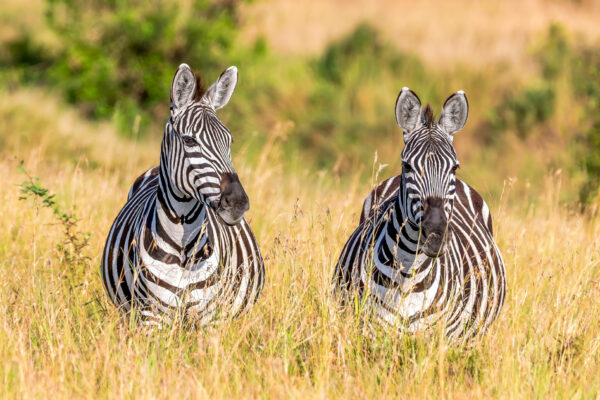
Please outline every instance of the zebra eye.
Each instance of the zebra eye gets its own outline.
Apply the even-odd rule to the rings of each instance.
[[[459,163],[458,165],[457,163],[456,165],[452,167],[452,172],[455,173],[460,167]]]
[[[188,146],[192,147],[193,146],[198,146],[198,142],[192,137],[190,136],[183,136],[182,138],[185,145]]]
[[[402,165],[403,170],[405,173],[409,173],[413,171],[413,169],[408,162],[403,162]]]

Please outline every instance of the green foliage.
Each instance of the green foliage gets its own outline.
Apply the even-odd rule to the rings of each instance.
[[[557,79],[567,66],[570,49],[567,35],[564,29],[561,25],[555,23],[550,25],[547,36],[541,46],[537,51],[536,57],[538,62],[541,67],[542,75],[545,80]]]
[[[61,47],[53,52],[46,51],[24,34],[5,48],[4,62],[25,70],[24,77],[28,81],[49,83],[62,91],[69,102],[80,106],[88,116],[95,118],[113,118],[122,132],[135,135],[157,117],[156,107],[167,110],[169,88],[175,70],[181,62],[186,62],[205,74],[217,76],[227,63],[237,32],[236,2],[215,2],[208,0],[197,0],[182,4],[165,0],[100,1],[96,0],[46,0],[46,23],[60,40]],[[165,113],[159,115],[162,123],[165,117]],[[265,51],[258,46],[257,51]]]
[[[371,160],[374,146],[365,146],[365,143],[374,143],[377,137],[389,139],[389,132],[395,128],[393,109],[393,104],[401,85],[425,86],[425,69],[418,59],[399,52],[381,38],[374,28],[366,24],[360,24],[346,36],[330,44],[322,55],[311,61],[312,84],[307,87],[305,107],[291,110],[287,116],[296,123],[292,143],[296,148],[309,149],[319,168],[329,168],[335,165],[342,173],[346,170],[355,170],[357,161]],[[395,82],[387,86],[385,82]],[[388,110],[387,114],[380,111]]]
[[[235,8],[228,5],[214,4],[207,0],[195,0],[187,8],[166,0],[101,2],[77,0],[51,0],[48,4],[48,23],[68,45],[58,58],[49,71],[50,79],[60,84],[70,102],[80,104],[94,117],[114,116],[121,130],[128,131],[135,126],[134,120],[141,117],[142,125],[148,124],[153,106],[167,103],[171,79],[176,68],[183,60],[204,72],[215,73],[225,62],[225,55],[232,45],[235,33]]]
[[[581,163],[587,175],[587,180],[581,190],[580,197],[583,202],[589,202],[599,196],[600,178],[600,63],[600,48],[596,47],[581,50],[574,59],[572,75],[574,90],[584,109],[582,134],[583,140]]]
[[[492,129],[489,133],[487,143],[492,143],[506,131],[513,131],[522,139],[527,138],[531,133],[544,128],[544,124],[556,117],[556,101],[558,96],[567,96],[576,100],[578,109],[562,110],[563,113],[581,113],[581,119],[576,126],[570,127],[571,145],[577,157],[579,167],[586,175],[580,190],[580,201],[584,204],[589,203],[598,197],[600,182],[600,115],[598,111],[600,107],[600,47],[570,42],[565,30],[559,25],[552,23],[545,38],[536,51],[535,57],[540,71],[540,76],[536,83],[505,95],[500,103],[490,112],[488,121]]]
[[[585,204],[593,200],[598,196],[600,183],[600,116],[598,112],[600,108],[600,49],[597,45],[571,44],[563,28],[559,25],[554,24],[550,26],[546,40],[538,52],[537,57],[547,87],[555,87],[557,81],[563,78],[568,82],[569,95],[573,96],[582,110],[582,118],[573,134],[575,148],[580,160],[580,164],[586,175],[586,179],[580,190],[580,201]],[[553,113],[548,107],[549,115]]]
[[[526,138],[535,127],[551,119],[555,115],[556,82],[570,62],[570,50],[567,36],[561,25],[553,24],[548,28],[548,33],[539,47],[536,51],[535,58],[541,73],[540,81],[505,95],[499,105],[490,112],[489,121],[495,132],[493,132],[494,137],[498,137],[498,133],[509,130],[515,131],[519,137]]]
[[[48,58],[45,49],[36,42],[30,33],[21,30],[21,33],[14,39],[5,43],[0,60],[0,65],[6,67],[10,63],[20,66],[36,67],[48,62]]]
[[[504,131],[510,129],[515,130],[521,138],[525,138],[535,125],[539,124],[546,121],[554,115],[555,91],[551,83],[545,83],[539,86],[527,87],[515,94],[507,96],[491,113],[490,120],[493,128],[497,131]]]
[[[20,193],[19,200],[31,200],[34,202],[36,209],[40,206],[51,210],[56,221],[62,225],[64,236],[63,241],[57,244],[57,248],[67,266],[72,267],[79,266],[90,260],[84,253],[89,244],[91,232],[82,233],[77,228],[79,221],[78,217],[72,212],[64,211],[58,204],[55,199],[55,194],[53,194],[41,184],[39,178],[30,175],[23,166],[23,160],[17,168],[27,179],[20,184]]]
[[[382,43],[376,30],[368,24],[363,23],[357,26],[354,31],[347,36],[334,43],[330,44],[321,57],[315,60],[314,64],[317,75],[327,81],[335,83],[339,85],[343,84],[347,69],[357,68],[360,70],[359,75],[363,77],[373,74],[375,76],[381,67],[378,62],[373,62],[373,60],[378,60],[382,57],[388,58],[390,54]]]
[[[596,45],[572,44],[564,30],[560,25],[552,24],[549,29],[547,37],[537,54],[537,58],[547,85],[555,86],[557,81],[563,79],[568,82],[569,95],[573,96],[581,108],[581,120],[573,133],[575,149],[580,161],[580,167],[586,173],[586,178],[580,190],[580,201],[584,204],[589,203],[598,197],[600,182],[600,116],[598,112],[600,108],[600,48]]]

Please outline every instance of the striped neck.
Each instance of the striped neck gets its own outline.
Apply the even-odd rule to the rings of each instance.
[[[159,186],[157,192],[153,230],[162,237],[168,237],[171,245],[178,252],[185,248],[188,253],[189,248],[194,246],[201,238],[208,235],[207,224],[207,217],[208,207],[202,202],[190,197],[184,198],[180,197],[173,193],[166,178],[161,171],[159,178]]]
[[[408,188],[406,184],[405,178],[403,174],[400,174],[401,178],[400,189],[398,192],[398,196],[395,200],[395,205],[399,211],[396,215],[402,221],[399,221],[401,225],[407,225],[413,231],[419,232],[420,230],[419,224],[416,223],[411,217],[410,202],[408,196]]]
[[[178,251],[194,246],[198,241],[202,242],[201,237],[207,237],[208,233],[206,226],[208,208],[205,203],[190,196],[181,193],[173,184],[166,155],[168,151],[171,130],[169,129],[171,121],[168,121],[161,149],[161,157],[159,169],[159,183],[157,191],[154,222],[155,228],[151,229],[162,236],[167,236],[172,247]]]
[[[406,207],[406,190],[404,184],[404,179],[402,179],[398,196],[393,201],[389,207],[382,216],[378,223],[376,235],[378,239],[375,244],[376,259],[377,264],[381,263],[408,272],[416,265],[421,264],[427,256],[421,252],[420,248],[422,239],[420,227],[409,219]]]

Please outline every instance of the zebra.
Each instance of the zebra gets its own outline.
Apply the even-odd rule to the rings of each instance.
[[[205,325],[226,316],[234,316],[250,307],[257,299],[263,287],[265,270],[258,244],[244,214],[249,208],[249,199],[233,166],[231,152],[232,135],[215,114],[228,103],[237,84],[238,71],[234,65],[226,69],[208,90],[203,89],[200,76],[195,74],[187,64],[181,64],[174,75],[170,92],[171,102],[169,119],[164,130],[159,165],[147,171],[137,178],[130,189],[126,203],[117,216],[108,234],[101,264],[101,273],[103,285],[112,302],[128,315],[133,309],[145,324],[161,326],[179,312],[188,321]]]
[[[403,132],[402,173],[381,183],[369,194],[364,203],[359,225],[344,246],[334,272],[334,285],[337,293],[346,301],[354,296],[369,307],[375,320],[388,330],[412,334],[442,325],[445,338],[452,342],[467,342],[483,333],[497,317],[504,302],[506,287],[506,274],[501,254],[494,241],[490,210],[480,195],[466,183],[456,178],[459,163],[453,144],[454,134],[464,127],[468,113],[468,103],[464,91],[455,92],[445,101],[440,119],[435,124],[431,106],[422,108],[420,98],[411,90],[404,87],[399,94],[395,106],[396,120]]]

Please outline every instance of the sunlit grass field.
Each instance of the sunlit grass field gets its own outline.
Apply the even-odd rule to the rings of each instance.
[[[552,22],[559,23],[580,34],[579,40],[585,41],[596,37],[598,33],[598,19],[600,15],[600,2],[596,0],[551,0],[490,0],[482,2],[459,0],[444,2],[424,0],[417,3],[407,0],[354,0],[350,3],[344,0],[305,0],[301,2],[289,0],[254,1],[246,6],[243,15],[245,21],[244,38],[249,40],[264,34],[277,50],[284,53],[316,53],[322,51],[330,41],[342,36],[360,22],[366,21],[378,27],[397,48],[416,54],[431,67],[442,70],[457,62],[467,65],[486,66],[491,61],[500,61],[507,67],[512,64],[519,64],[521,75],[526,69],[531,41]]]
[[[262,296],[251,311],[236,319],[205,329],[193,329],[181,324],[159,331],[136,327],[120,317],[103,292],[99,272],[100,256],[108,229],[125,199],[130,185],[141,172],[158,163],[160,134],[142,142],[120,138],[109,123],[88,123],[52,95],[40,90],[20,89],[0,93],[2,189],[0,193],[0,391],[2,398],[140,397],[147,398],[597,398],[600,393],[600,220],[592,210],[583,214],[559,203],[565,179],[560,171],[548,175],[531,190],[528,183],[506,177],[501,195],[491,198],[482,190],[492,210],[496,238],[507,265],[508,291],[503,311],[486,336],[470,348],[448,346],[438,334],[405,338],[376,333],[368,336],[360,316],[341,310],[331,294],[331,273],[343,244],[356,225],[363,200],[375,182],[399,172],[393,160],[376,160],[373,169],[378,171],[380,162],[393,164],[370,179],[352,177],[341,179],[331,172],[298,168],[290,174],[280,147],[284,136],[274,127],[254,165],[246,164],[244,144],[236,141],[233,148],[234,163],[252,203],[248,216],[265,257],[266,281]],[[27,178],[16,169],[22,158],[27,171],[53,192],[60,207],[78,215],[77,231],[92,233],[81,262],[69,262],[56,245],[64,241],[63,227],[39,201],[19,200],[19,183]],[[472,173],[471,186],[487,188],[491,185]]]
[[[27,33],[50,54],[73,45],[50,28],[45,18],[50,0],[6,0],[0,10],[0,276],[0,398],[507,398],[600,398],[600,200],[594,187],[583,211],[579,189],[593,178],[583,167],[597,151],[590,145],[599,98],[593,82],[599,61],[592,57],[580,64],[585,54],[597,54],[599,0],[451,2],[366,1],[318,1],[262,0],[239,4],[239,31],[225,61],[240,66],[240,81],[230,104],[218,114],[236,139],[232,147],[233,162],[251,202],[248,217],[265,259],[266,279],[262,294],[252,310],[240,317],[200,329],[179,321],[161,330],[140,327],[118,314],[103,291],[100,276],[100,258],[106,236],[136,177],[158,163],[163,120],[168,116],[167,92],[163,104],[141,109],[155,118],[147,126],[120,124],[116,113],[95,120],[85,117],[103,94],[83,105],[65,96],[64,87],[73,84],[69,73],[54,81],[33,62],[42,79],[27,80],[25,61],[14,67],[4,45]],[[410,337],[393,336],[368,325],[365,314],[342,308],[332,293],[332,272],[343,245],[357,225],[363,200],[376,183],[400,172],[402,140],[392,112],[396,94],[406,84],[438,113],[443,100],[455,90],[466,90],[470,105],[467,126],[453,140],[462,166],[457,175],[479,191],[492,209],[495,236],[506,263],[508,291],[501,315],[481,340],[468,347],[450,346],[437,331]],[[56,211],[22,192],[23,169],[54,196]],[[69,239],[56,213],[72,214]],[[549,106],[548,114],[520,127],[521,122]],[[213,71],[202,71],[207,86],[219,75]],[[195,2],[187,0],[180,2],[184,15]],[[25,60],[39,48],[24,48]],[[167,38],[150,47],[170,46]],[[545,75],[547,67],[556,68],[555,75]],[[262,41],[263,51],[249,51]],[[120,92],[124,102],[136,98]]]

